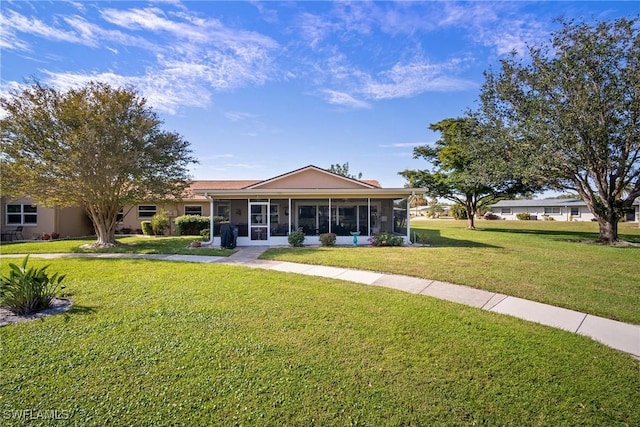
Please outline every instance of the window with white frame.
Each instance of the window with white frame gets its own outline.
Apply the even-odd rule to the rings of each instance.
[[[505,215],[511,215],[512,213],[512,212],[511,208],[506,207],[502,207],[500,211],[500,214]]]
[[[18,226],[23,225],[37,225],[37,206],[32,205],[28,204],[6,204],[6,224]]]
[[[121,223],[123,222],[124,214],[124,209],[120,209],[117,214],[116,217],[116,221],[117,223]]]
[[[580,216],[580,209],[577,207],[572,207],[571,210],[571,216]]]
[[[195,215],[202,216],[202,206],[191,205],[187,205],[184,209],[184,214],[187,215]]]
[[[139,205],[138,208],[138,218],[150,218],[154,216],[157,212],[157,207],[154,205]]]
[[[559,207],[544,207],[544,214],[548,215],[551,214],[560,214],[561,212],[561,208]]]

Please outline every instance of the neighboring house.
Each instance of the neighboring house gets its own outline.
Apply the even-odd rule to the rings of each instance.
[[[0,232],[4,241],[22,237],[26,240],[42,239],[44,235],[51,235],[56,232],[61,237],[76,237],[94,235],[94,230],[92,224],[83,208],[47,208],[34,204],[33,200],[27,197],[16,199],[1,197],[0,202],[0,208],[3,215],[0,224]],[[17,234],[16,230],[21,228]]]
[[[517,219],[517,213],[529,213],[532,219],[542,220],[551,219],[558,221],[590,221],[595,220],[594,216],[589,210],[585,202],[580,199],[536,199],[532,200],[503,200],[497,203],[492,206],[492,212],[504,219],[513,220]],[[638,221],[638,215],[640,211],[640,199],[636,199],[631,209],[626,212],[625,221]]]
[[[265,180],[199,180],[193,181],[189,192],[181,201],[173,203],[158,203],[150,202],[124,208],[119,216],[117,230],[121,233],[139,233],[141,221],[148,220],[159,211],[166,211],[171,220],[170,234],[175,234],[174,218],[186,214],[221,217],[238,226],[238,245],[288,245],[288,232],[299,230],[305,232],[305,244],[319,244],[319,234],[331,232],[337,234],[337,244],[349,244],[353,242],[352,232],[360,232],[359,243],[366,243],[366,238],[380,231],[392,232],[403,236],[408,242],[410,233],[410,220],[406,208],[413,196],[423,196],[425,189],[396,188],[382,188],[377,181],[348,178],[314,166],[309,166]],[[29,199],[9,201],[2,200],[2,211],[6,214],[2,223],[2,233],[19,225],[24,226],[24,239],[40,238],[43,233],[59,233],[61,237],[73,237],[94,234],[93,229],[82,208],[50,209],[32,205]]]

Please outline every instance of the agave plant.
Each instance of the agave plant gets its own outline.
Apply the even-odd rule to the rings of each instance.
[[[9,274],[0,278],[0,305],[19,315],[27,314],[45,309],[49,307],[58,290],[65,287],[60,285],[66,276],[55,273],[50,276],[47,271],[48,265],[41,268],[27,267],[29,256],[26,256],[20,266],[12,263],[9,264],[10,269]]]

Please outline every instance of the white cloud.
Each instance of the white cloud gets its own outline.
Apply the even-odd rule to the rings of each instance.
[[[107,83],[115,87],[124,87],[131,86],[136,88],[147,100],[154,109],[171,114],[176,114],[181,107],[197,107],[204,108],[209,104],[210,96],[206,89],[193,82],[180,80],[179,75],[175,75],[165,72],[140,76],[124,76],[109,72],[101,73],[56,73],[44,71],[48,77],[46,83],[61,90],[65,90],[86,84],[90,81],[98,81]]]
[[[371,108],[370,104],[364,101],[357,99],[350,95],[346,93],[328,89],[323,90],[323,92],[326,96],[325,97],[326,101],[331,104],[339,105],[355,109],[360,109]]]
[[[229,111],[224,113],[225,117],[234,122],[241,121],[254,118],[257,116],[255,115],[250,113],[242,112]]]
[[[48,25],[39,19],[25,17],[25,16],[12,10],[7,10],[4,14],[0,14],[0,23],[5,32],[10,30],[17,32],[27,33],[51,40],[64,41],[74,43],[81,43],[86,44],[80,36],[71,31],[67,31]]]
[[[403,143],[383,144],[379,145],[379,147],[384,148],[410,148],[430,144],[427,142],[410,142],[408,143]]]
[[[226,165],[226,167],[231,168],[252,169],[258,169],[263,168],[263,166],[259,164],[241,163],[230,163]]]
[[[396,64],[390,69],[381,73],[377,78],[372,77],[369,81],[364,82],[362,91],[369,97],[375,99],[387,99],[403,97],[410,97],[426,91],[447,91],[464,90],[474,87],[474,83],[451,76],[449,73],[455,72],[457,67],[463,67],[460,60],[441,64],[434,64],[424,61],[415,61],[407,64]]]

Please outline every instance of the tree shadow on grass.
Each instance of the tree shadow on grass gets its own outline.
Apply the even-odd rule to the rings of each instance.
[[[558,230],[524,229],[508,228],[488,228],[482,230],[486,232],[491,232],[517,234],[524,234],[545,236],[549,236],[551,239],[561,241],[567,241],[579,243],[591,243],[598,244],[597,240],[599,236],[597,232]],[[636,244],[640,243],[640,236],[624,234],[625,233],[619,233],[619,239]],[[627,247],[634,248],[638,246],[630,245],[617,245],[621,247]]]
[[[97,311],[97,307],[83,306],[73,304],[68,310],[63,313],[64,319],[65,324],[70,321],[72,315],[86,315],[95,314]]]
[[[477,248],[502,248],[498,246],[475,241],[460,239],[454,239],[442,236],[439,230],[421,230],[411,234],[411,239],[414,243],[414,247],[419,247],[422,245],[425,247],[454,247]]]

